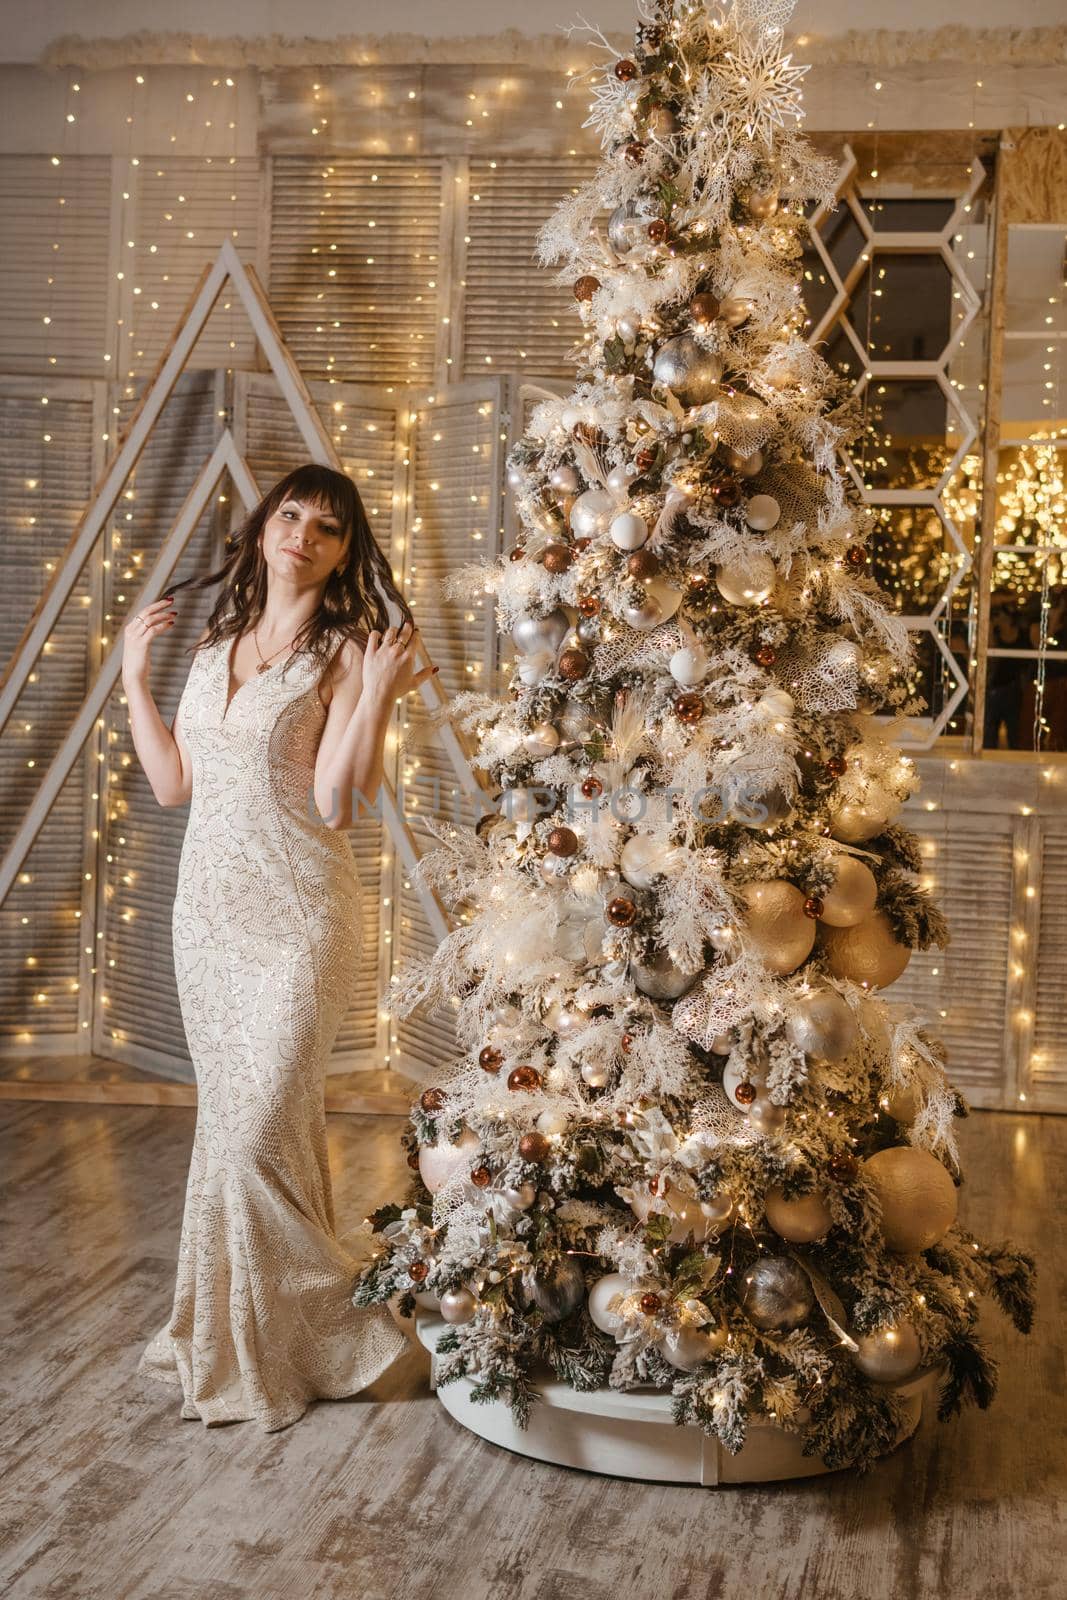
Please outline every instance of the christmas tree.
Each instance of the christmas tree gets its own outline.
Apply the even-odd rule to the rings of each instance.
[[[540,232],[541,261],[572,287],[582,327],[574,392],[540,401],[507,461],[522,536],[498,562],[473,564],[448,580],[455,597],[489,592],[519,654],[507,694],[461,693],[446,712],[470,737],[494,803],[474,828],[434,820],[435,845],[418,868],[458,915],[432,959],[393,980],[395,1009],[452,1002],[463,1053],[415,1103],[404,1139],[414,1176],[406,1204],[384,1204],[369,1220],[376,1247],[353,1298],[439,1305],[438,1384],[473,1378],[473,1399],[506,1402],[525,1427],[541,1362],[578,1391],[651,1385],[671,1395],[674,1420],[698,1425],[737,1452],[750,1422],[773,1420],[829,1466],[867,1467],[900,1436],[899,1383],[924,1370],[938,1375],[941,1417],[993,1397],[997,1370],[976,1332],[978,1295],[989,1292],[1023,1331],[1032,1320],[1032,1259],[978,1242],[959,1225],[956,1119],[968,1108],[946,1079],[942,1049],[918,1016],[883,995],[917,950],[946,941],[944,919],[921,886],[918,841],[895,819],[917,773],[889,738],[894,718],[916,712],[908,636],[866,569],[870,520],[840,461],[861,422],[846,385],[806,341],[800,266],[808,204],[833,201],[833,169],[798,130],[802,72],[782,46],[792,0],[738,0],[724,8],[668,0],[642,6],[632,54],[591,68],[592,113],[605,153],[593,178],[564,200]]]

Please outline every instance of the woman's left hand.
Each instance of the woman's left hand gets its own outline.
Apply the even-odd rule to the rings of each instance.
[[[382,631],[373,630],[369,633],[363,657],[362,668],[364,690],[384,700],[399,699],[440,669],[432,664],[418,670],[414,667],[419,631],[413,624],[405,623],[399,627],[393,626]]]

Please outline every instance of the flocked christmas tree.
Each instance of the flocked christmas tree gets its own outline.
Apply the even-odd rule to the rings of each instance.
[[[1032,1319],[1032,1260],[979,1242],[957,1224],[959,1173],[953,1122],[967,1107],[945,1078],[942,1049],[911,1010],[883,998],[915,950],[945,942],[943,918],[918,883],[920,849],[895,816],[916,782],[915,768],[886,737],[889,717],[915,712],[908,635],[867,572],[868,519],[839,460],[859,426],[847,389],[806,341],[800,270],[807,202],[832,199],[832,168],[797,130],[802,71],[782,49],[792,0],[738,0],[731,6],[643,4],[632,55],[589,71],[605,155],[593,177],[560,205],[540,233],[541,257],[572,287],[584,330],[573,393],[538,404],[507,465],[522,532],[514,550],[452,576],[454,596],[489,592],[519,654],[509,694],[462,693],[447,712],[472,738],[496,803],[475,829],[434,821],[438,844],[419,866],[460,919],[429,962],[394,981],[396,1010],[452,999],[463,1052],[421,1096],[404,1137],[414,1175],[406,1205],[384,1204],[371,1219],[377,1248],[354,1298],[437,1303],[450,1327],[438,1345],[438,1383],[471,1376],[475,1398],[506,1400],[525,1424],[541,1360],[577,1390],[652,1384],[672,1393],[675,1421],[698,1424],[737,1451],[749,1419],[774,1420],[830,1465],[866,1466],[895,1440],[902,1411],[893,1384],[924,1368],[941,1369],[941,1416],[993,1396],[997,1368],[976,1334],[977,1296],[988,1291],[1024,1330]]]

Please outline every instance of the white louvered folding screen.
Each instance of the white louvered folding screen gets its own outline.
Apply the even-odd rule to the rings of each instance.
[[[6,373],[42,373],[103,378],[112,373],[105,356],[111,349],[112,329],[109,315],[111,226],[111,161],[105,157],[66,157],[56,165],[43,155],[0,155],[0,204],[4,216],[6,243],[0,254],[0,360]]]
[[[496,637],[491,599],[471,607],[443,598],[440,580],[464,563],[482,556],[491,560],[499,551],[502,388],[496,379],[451,386],[439,392],[433,405],[422,405],[417,412],[410,552],[404,586],[431,659],[439,665],[446,694],[494,686]],[[421,853],[438,845],[437,839],[418,819],[428,812],[473,823],[478,817],[416,695],[405,700],[401,760],[405,807]],[[414,1076],[428,1081],[457,1051],[452,1017],[441,1008],[423,1007],[394,1025],[401,1066]],[[398,966],[427,959],[437,943],[414,889],[402,877],[394,955]]]
[[[188,818],[188,807],[159,807],[133,750],[121,681],[106,707],[108,791],[106,829],[101,852],[103,908],[97,913],[104,933],[94,1046],[96,1053],[186,1081],[193,1080],[173,973],[171,918],[179,858]],[[145,572],[165,540],[185,498],[217,438],[223,390],[216,372],[194,371],[183,375],[166,405],[106,533],[109,561],[107,606],[121,629]],[[174,605],[180,620],[152,649],[151,689],[165,724],[171,726],[192,658],[187,652],[202,630],[218,589],[181,592]],[[217,519],[209,509],[200,520],[173,575],[175,581],[216,569],[221,556]],[[133,405],[128,399],[121,404],[124,423]]]
[[[371,527],[387,558],[390,554],[395,499],[402,493],[403,464],[398,458],[398,412],[407,406],[382,392],[350,384],[312,384],[311,393],[335,440],[342,465],[357,483]],[[331,1063],[333,1072],[357,1066],[381,1066],[386,1046],[379,1043],[378,1015],[380,990],[388,975],[388,954],[384,938],[383,897],[389,894],[383,875],[383,824],[364,814],[349,832],[363,890],[364,982],[339,1031]],[[237,381],[235,412],[236,437],[262,492],[308,456],[294,420],[271,374],[240,374]]]
[[[567,192],[591,174],[595,164],[589,157],[552,156],[541,159],[526,156],[496,161],[470,161],[466,256],[464,271],[463,369],[468,378],[482,375],[488,365],[500,373],[518,371],[573,378],[575,367],[565,356],[582,332],[571,289],[553,282],[555,269],[541,269],[535,254],[538,228]]]
[[[890,1002],[911,1001],[948,1048],[948,1076],[974,1106],[985,1107],[1014,1105],[1007,1030],[1010,939],[1013,905],[1015,822],[1010,816],[976,813],[930,813],[907,810],[901,820],[919,836],[923,852],[925,880],[948,920],[951,938],[947,949],[915,952],[905,973],[885,993]]]
[[[204,266],[214,260],[223,241],[230,239],[242,260],[255,263],[263,181],[259,163],[249,158],[212,158],[145,157],[125,178],[130,199],[122,208],[124,274],[121,289],[123,326],[119,349],[119,375],[133,371],[139,379],[148,376],[177,324]],[[200,337],[188,365],[199,368],[255,366],[256,343],[242,305],[227,285]]]
[[[442,161],[438,159],[279,156],[274,159],[269,293],[274,311],[296,362],[307,377],[332,375],[347,381],[430,382],[436,370],[439,329],[439,275],[441,267]]]
[[[4,564],[4,603],[0,610],[0,657],[7,663],[71,535],[93,479],[94,427],[102,413],[102,386],[86,380],[51,381],[49,406],[44,408],[34,380],[3,377],[0,381],[0,500]],[[83,752],[62,789],[0,911],[0,1038],[19,1049],[70,1048],[78,1034],[83,882],[86,848],[86,792],[96,777]],[[21,694],[0,743],[0,852],[11,842],[83,698],[91,674],[94,570],[90,561],[81,574]]]
[[[1033,1007],[1034,1025],[1027,1077],[1028,1091],[1043,1108],[1067,1110],[1067,1010],[1064,1003],[1067,992],[1067,829],[1046,827],[1042,841],[1040,883],[1040,913],[1038,921],[1035,990]]]

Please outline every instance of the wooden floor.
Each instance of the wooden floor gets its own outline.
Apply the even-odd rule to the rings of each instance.
[[[1035,1334],[1024,1340],[992,1309],[985,1320],[1002,1363],[1002,1389],[992,1409],[942,1425],[925,1418],[918,1435],[864,1480],[835,1475],[791,1486],[709,1490],[638,1484],[533,1463],[480,1441],[451,1420],[428,1390],[426,1356],[414,1346],[370,1389],[348,1401],[317,1403],[291,1429],[265,1436],[251,1422],[211,1429],[180,1419],[173,1391],[133,1373],[142,1344],[168,1314],[194,1112],[183,1108],[0,1103],[0,1225],[3,1248],[0,1474],[0,1592],[11,1600],[439,1600],[903,1600],[1035,1600],[1064,1594],[1063,1450],[1064,1396],[1062,1279],[1067,1119],[976,1113],[960,1127],[967,1174],[963,1218],[977,1233],[1030,1246],[1040,1255],[1040,1314]],[[346,1116],[329,1119],[339,1229],[355,1225],[376,1200],[401,1192],[400,1119]]]

